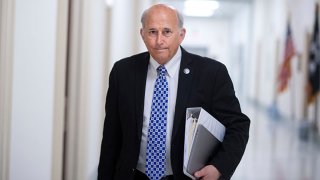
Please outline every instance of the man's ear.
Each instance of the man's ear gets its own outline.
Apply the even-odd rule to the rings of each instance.
[[[186,29],[184,28],[183,27],[180,31],[180,34],[179,34],[182,41],[184,38],[186,33]]]
[[[143,29],[142,27],[140,30],[140,34],[142,38],[144,38]]]

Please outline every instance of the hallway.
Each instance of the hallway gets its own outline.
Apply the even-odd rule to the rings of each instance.
[[[319,15],[320,0],[210,0],[204,5],[197,0],[63,0],[0,0],[0,180],[96,180],[105,115],[105,103],[109,80],[109,74],[115,62],[121,59],[148,50],[140,36],[141,16],[146,8],[157,3],[164,3],[174,7],[183,14],[186,36],[181,45],[187,51],[214,59],[224,64],[227,68],[235,90],[244,111],[251,119],[250,137],[244,156],[231,180],[320,180],[320,132],[308,132],[307,138],[302,139],[299,130],[299,123],[315,119],[320,128],[320,93],[315,64],[320,68],[320,38]],[[283,119],[270,117],[267,110],[269,105],[278,102],[278,110]],[[307,103],[307,99],[312,99],[306,92],[306,85],[319,94],[314,97],[317,103]],[[278,86],[287,87],[281,93],[277,93]],[[203,14],[205,7],[209,8],[209,14]],[[312,83],[308,77],[315,77]],[[198,3],[189,5],[191,1]]]
[[[289,122],[289,120],[276,119],[272,119],[268,116],[267,112],[261,109],[254,110],[252,105],[249,106],[242,109],[250,117],[251,121],[250,137],[245,154],[232,179],[237,180],[315,180],[320,179],[320,145],[319,140],[316,135],[310,134],[308,139],[302,140],[299,136],[298,126],[297,123]]]

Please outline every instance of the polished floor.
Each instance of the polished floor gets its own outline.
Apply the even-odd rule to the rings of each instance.
[[[250,137],[245,154],[236,171],[232,179],[235,180],[320,180],[320,149],[319,136],[315,133],[310,133],[304,134],[306,138],[302,138],[299,129],[299,122],[290,122],[290,120],[273,119],[269,117],[267,111],[250,108],[247,108],[243,111],[250,117],[251,121]]]

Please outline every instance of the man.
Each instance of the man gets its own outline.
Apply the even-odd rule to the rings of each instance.
[[[144,12],[141,19],[142,25],[140,32],[142,38],[149,52],[135,55],[116,62],[111,72],[105,108],[106,112],[98,175],[98,179],[117,179],[121,180],[144,179],[175,179],[180,180],[189,179],[183,172],[183,161],[186,107],[202,107],[213,116],[226,126],[226,133],[222,144],[218,152],[209,160],[208,165],[194,174],[198,178],[206,180],[220,179],[230,179],[242,157],[247,143],[250,120],[241,112],[239,103],[235,95],[232,83],[225,66],[214,60],[188,53],[180,46],[185,36],[186,31],[183,27],[183,20],[180,14],[174,9],[160,3],[151,7]],[[154,141],[151,136],[163,136],[155,141],[159,143],[157,147],[153,147]],[[158,130],[152,131],[155,126]]]

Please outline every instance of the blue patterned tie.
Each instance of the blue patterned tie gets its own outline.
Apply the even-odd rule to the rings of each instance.
[[[162,65],[157,68],[158,76],[155,83],[152,104],[151,114],[149,124],[147,145],[146,160],[146,173],[150,180],[159,180],[165,173],[165,168],[166,164],[165,162],[166,158],[165,153],[166,155],[166,127],[168,103],[168,83],[166,79],[166,68]]]

